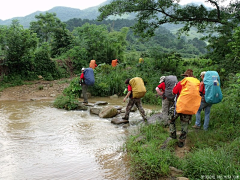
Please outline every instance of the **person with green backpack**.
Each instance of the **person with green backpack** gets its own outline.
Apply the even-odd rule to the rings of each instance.
[[[212,104],[215,104],[222,101],[222,95],[220,85],[220,78],[217,72],[215,71],[206,71],[208,72],[203,71],[200,75],[202,81],[200,84],[199,93],[200,91],[201,100],[201,104],[197,112],[196,117],[196,121],[194,126],[191,126],[196,129],[200,129],[201,127],[201,112],[203,109],[205,113],[203,129],[206,131],[208,129],[210,117],[210,110],[212,106]]]

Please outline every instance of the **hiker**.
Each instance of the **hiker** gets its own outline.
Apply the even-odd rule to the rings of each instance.
[[[156,88],[157,93],[162,97],[162,113],[163,125],[166,126],[164,127],[169,126],[169,110],[171,106],[172,108],[174,101],[174,96],[172,93],[173,88],[177,83],[177,77],[172,75],[168,75],[170,76],[162,76],[161,75],[159,84],[160,83]]]
[[[95,60],[91,60],[89,66],[89,68],[95,69],[97,66],[96,61]]]
[[[206,130],[208,129],[210,115],[210,111],[212,104],[207,103],[205,100],[205,86],[203,82],[204,76],[206,72],[205,71],[201,72],[200,76],[202,80],[202,82],[200,84],[199,93],[200,91],[201,100],[201,104],[196,115],[196,121],[194,126],[191,126],[196,129],[200,129],[201,125],[201,112],[204,108],[205,115],[203,129]]]
[[[173,115],[171,116],[169,128],[170,132],[170,137],[173,137],[171,138],[176,139],[176,128],[175,121],[180,115],[181,127],[181,133],[179,137],[178,146],[179,147],[183,147],[185,142],[188,130],[188,124],[190,124],[192,116],[192,112],[191,114],[175,113],[177,114],[173,116]],[[177,102],[179,99],[179,97],[182,91],[182,86],[181,82],[183,82],[183,80],[188,77],[194,77],[193,75],[193,71],[191,69],[187,69],[184,74],[181,75],[185,77],[184,78],[182,81],[178,82],[174,88],[173,89],[172,93],[175,95],[177,95]],[[196,91],[198,90],[196,87]],[[177,106],[176,109],[177,111]],[[197,78],[193,78],[195,79]],[[200,99],[200,96],[199,97]],[[199,104],[200,106],[200,103]]]
[[[112,60],[112,65],[111,63],[112,67],[116,67],[118,64],[118,60],[116,59],[114,60]]]
[[[144,61],[144,59],[143,58],[139,58],[139,63],[143,63]]]
[[[85,80],[84,73],[85,68],[82,68],[81,70],[82,72],[80,76],[80,83],[82,87],[82,92],[84,101],[82,102],[88,104],[87,94],[87,90],[88,86],[85,84]]]
[[[168,111],[172,104],[171,101],[169,101],[166,97],[164,93],[165,91],[165,76],[161,76],[160,79],[159,83],[160,83],[156,88],[156,90],[158,94],[162,99],[162,113],[163,125],[166,126],[168,125]]]
[[[138,109],[140,113],[144,120],[145,121],[147,121],[147,116],[146,118],[145,112],[142,106],[141,99],[142,98],[134,98],[133,95],[132,90],[132,86],[130,84],[130,79],[126,79],[125,84],[129,86],[126,87],[128,88],[128,92],[126,96],[124,97],[123,101],[124,103],[129,96],[129,100],[126,108],[125,116],[121,118],[127,121],[129,120],[129,116],[131,109],[135,104]]]

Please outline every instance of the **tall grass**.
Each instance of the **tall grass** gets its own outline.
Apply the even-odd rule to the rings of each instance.
[[[168,136],[168,132],[159,124],[144,126],[139,128],[137,135],[133,135],[129,137],[126,143],[126,149],[130,158],[131,171],[131,175],[133,179],[157,179],[161,176],[167,176],[169,173],[169,166],[181,167],[181,163],[178,159],[172,152],[172,147],[166,147],[166,149],[162,149],[160,148]],[[172,142],[168,144],[173,144]]]
[[[236,178],[239,173],[239,165],[238,168],[234,161],[234,155],[228,151],[227,151],[223,148],[219,148],[215,150],[211,148],[204,148],[189,154],[185,160],[184,163],[185,176],[189,177],[191,179],[207,179],[207,177],[211,177],[211,179],[220,179],[217,177],[231,176],[231,180],[232,179]]]

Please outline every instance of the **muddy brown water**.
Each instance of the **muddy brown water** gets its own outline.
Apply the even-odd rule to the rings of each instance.
[[[52,106],[53,100],[38,100],[36,101],[0,101],[0,179],[9,180],[116,180],[125,180],[130,178],[129,174],[128,161],[125,154],[121,149],[128,134],[137,129],[137,123],[141,118],[139,112],[131,113],[129,126],[111,124],[111,118],[107,119],[100,118],[96,115],[92,115],[87,111],[69,111],[57,109]],[[122,101],[123,98],[112,99],[108,98],[91,98],[88,102],[93,103],[99,101],[107,101],[110,105],[127,106]],[[156,106],[143,106],[148,111],[160,109]]]

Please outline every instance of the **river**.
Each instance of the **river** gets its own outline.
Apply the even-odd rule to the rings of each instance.
[[[36,101],[0,101],[0,179],[7,180],[125,180],[130,178],[127,158],[125,153],[122,151],[122,147],[128,134],[134,131],[137,127],[137,122],[142,119],[138,111],[131,114],[130,121],[130,125],[115,125],[111,123],[111,118],[105,119],[99,117],[91,114],[87,111],[69,111],[58,109],[52,107],[53,101],[47,100],[38,100]],[[105,101],[109,102],[109,105],[116,105],[125,107],[127,104],[122,102],[122,98],[113,99],[107,98],[93,98],[89,99],[90,102]],[[145,110],[158,109],[154,106],[144,106]]]

